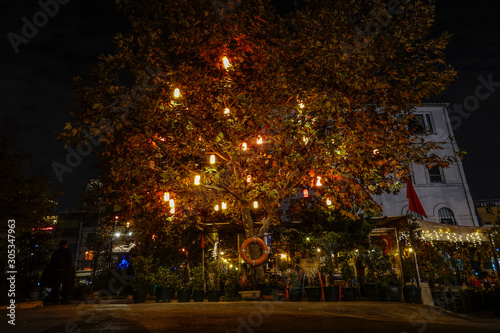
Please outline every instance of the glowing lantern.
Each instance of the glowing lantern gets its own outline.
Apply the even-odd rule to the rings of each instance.
[[[154,169],[155,165],[155,161],[151,160],[147,162],[149,163],[148,164],[150,169]]]
[[[374,156],[375,155],[379,154],[379,149],[374,149],[373,152]]]
[[[218,204],[216,205],[215,206],[214,208],[216,212],[217,211],[219,210],[219,205]]]
[[[260,135],[257,139],[257,144],[262,144],[263,142],[263,140],[261,136]]]
[[[230,113],[230,109],[229,108],[225,108],[224,113],[225,115],[229,115]]]
[[[195,177],[194,184],[196,185],[200,185],[200,182],[201,176],[197,175]]]
[[[169,192],[165,192],[163,198],[163,199],[165,202],[170,200],[169,196]]]
[[[244,141],[242,144],[242,150],[245,151],[247,150],[247,145]]]
[[[258,208],[258,202],[256,201],[253,202],[253,207],[256,208]]]
[[[222,202],[221,206],[223,210],[225,210],[227,206],[225,202]]]
[[[303,192],[303,197],[305,198],[309,197],[309,194],[308,189],[304,189]]]
[[[246,182],[249,183],[251,182],[251,177],[249,174],[246,178]]]
[[[330,206],[332,203],[333,202],[329,199],[327,199],[326,202],[327,206]]]
[[[215,162],[215,155],[211,155],[210,158],[210,164],[214,164]]]
[[[175,207],[175,203],[173,199],[170,199],[169,201],[169,205],[172,209],[173,208]]]
[[[119,218],[119,216],[115,216],[115,220],[118,220]]]
[[[223,63],[225,69],[227,70],[231,65],[227,57],[225,55],[222,59]]]
[[[322,186],[321,179],[321,178],[319,175],[317,178],[316,186]]]
[[[305,144],[307,144],[309,140],[306,136],[303,136],[303,140]]]
[[[175,88],[174,92],[174,96],[175,98],[179,98],[180,96],[180,90],[177,88]]]
[[[170,210],[170,213],[173,214],[175,213],[175,209],[173,206]]]

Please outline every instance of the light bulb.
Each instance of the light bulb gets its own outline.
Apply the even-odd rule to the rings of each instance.
[[[260,135],[257,139],[257,144],[262,144],[263,142],[263,140],[261,136]]]
[[[333,202],[329,199],[327,199],[326,202],[327,206],[330,206],[332,203]]]
[[[253,207],[256,208],[258,208],[258,202],[256,201],[253,202]]]
[[[251,177],[249,174],[246,178],[246,182],[249,183],[251,182]]]
[[[245,151],[247,150],[247,143],[243,142],[242,145],[242,150]]]
[[[211,155],[210,158],[210,164],[214,164],[215,162],[215,155]]]
[[[216,210],[214,211],[219,211],[219,205],[217,205],[219,204],[215,205],[214,209]]]
[[[170,210],[170,213],[173,214],[175,213],[175,209],[173,206]]]
[[[319,175],[317,178],[316,186],[322,186],[321,179],[321,178]]]
[[[170,199],[169,201],[169,205],[171,208],[175,207],[175,203],[173,199]]]
[[[231,65],[227,57],[225,55],[222,59],[223,63],[225,69],[227,70]]]
[[[196,185],[200,185],[200,182],[201,176],[197,175],[195,177],[194,184]]]
[[[175,88],[174,92],[174,96],[175,98],[179,98],[180,96],[180,92],[179,88]]]
[[[227,206],[225,202],[222,202],[221,207],[223,210],[226,209]]]
[[[165,202],[170,200],[169,196],[169,192],[165,192],[163,198],[163,199]]]
[[[229,108],[225,108],[224,113],[225,115],[229,115],[230,113],[230,109]]]

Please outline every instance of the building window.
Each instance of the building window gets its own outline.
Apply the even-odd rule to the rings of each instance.
[[[431,183],[444,183],[444,178],[442,174],[441,168],[438,166],[433,166],[428,170],[429,172],[429,178]]]
[[[410,129],[413,133],[418,135],[434,133],[434,130],[430,114],[426,113],[427,114],[414,114],[414,118],[410,121],[409,126]]]
[[[438,210],[438,215],[440,223],[452,225],[456,225],[457,224],[453,213],[449,208],[442,208]]]

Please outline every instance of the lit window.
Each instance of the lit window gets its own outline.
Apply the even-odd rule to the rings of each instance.
[[[442,208],[438,210],[438,215],[440,223],[452,225],[456,225],[457,224],[453,213],[450,208]]]

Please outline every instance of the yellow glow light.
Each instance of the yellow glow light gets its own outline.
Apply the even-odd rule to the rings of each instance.
[[[224,113],[225,115],[229,115],[230,113],[230,109],[229,108],[225,108]]]
[[[326,202],[327,206],[330,206],[332,203],[333,202],[329,199],[327,199]]]
[[[175,203],[173,199],[170,199],[169,201],[169,205],[171,208],[175,207]]]
[[[410,246],[409,251],[411,254],[413,251],[413,250]]]
[[[219,210],[219,205],[218,204],[216,205],[215,206],[214,208],[216,212],[217,211]]]
[[[317,248],[317,252],[321,252],[321,249],[319,248]]]
[[[307,144],[309,140],[306,136],[303,136],[303,140],[305,144]]]
[[[163,198],[164,201],[166,202],[170,200],[169,192],[165,192]]]
[[[179,88],[175,88],[174,92],[174,96],[175,98],[179,98],[180,96],[180,92]]]
[[[227,208],[227,204],[224,202],[222,202],[221,206],[223,210]]]
[[[263,142],[263,140],[261,136],[260,135],[257,139],[257,144],[262,144]]]
[[[242,144],[242,150],[245,151],[247,150],[247,144],[248,143],[244,142]]]
[[[214,164],[215,162],[215,155],[211,155],[210,158],[210,164]]]
[[[173,214],[175,213],[175,209],[173,206],[170,210],[170,213]]]
[[[378,155],[379,153],[379,149],[374,149],[373,152],[374,155]]]
[[[258,208],[258,202],[256,201],[253,202],[253,207],[256,208]]]
[[[251,182],[251,177],[249,174],[246,178],[246,182],[249,183]]]
[[[323,184],[321,182],[321,177],[319,176],[317,176],[317,179],[316,186],[322,186]]]
[[[284,259],[286,259],[286,254],[281,254],[281,258]]]
[[[231,65],[227,57],[225,55],[222,59],[223,63],[225,69],[227,70]]]
[[[194,184],[196,185],[200,185],[200,182],[201,176],[197,175],[195,177]]]

